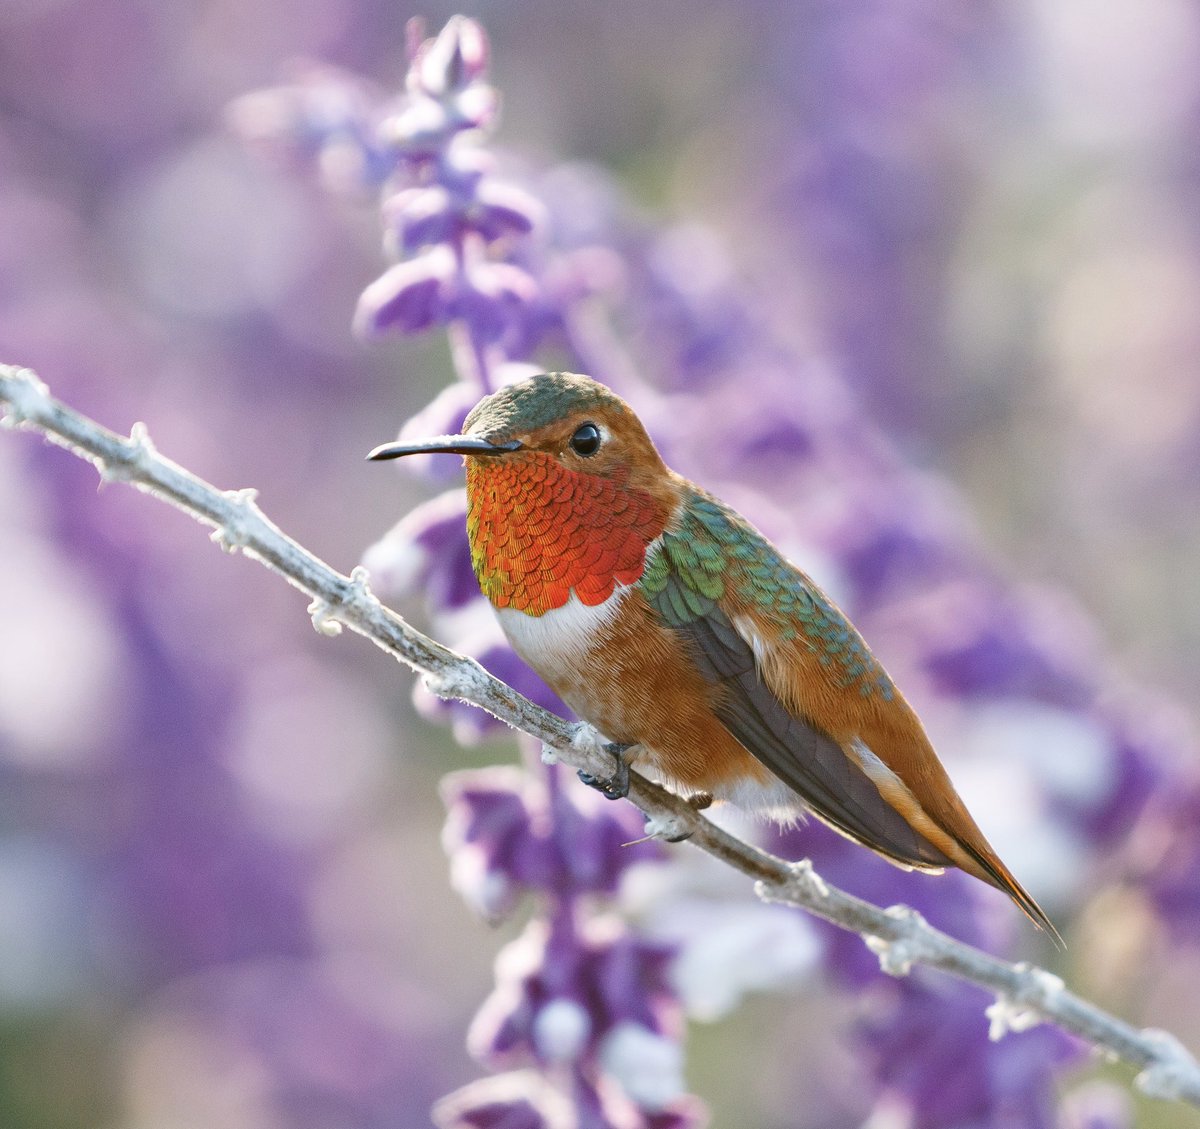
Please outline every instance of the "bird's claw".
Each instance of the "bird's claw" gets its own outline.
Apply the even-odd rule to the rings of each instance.
[[[606,751],[613,755],[615,762],[614,771],[611,777],[603,778],[595,776],[582,770],[578,771],[578,777],[584,784],[597,790],[608,800],[615,800],[627,797],[630,786],[630,773],[629,766],[624,754],[630,746],[611,743],[604,746]]]

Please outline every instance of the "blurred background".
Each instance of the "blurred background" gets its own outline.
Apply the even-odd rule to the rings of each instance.
[[[956,483],[1002,573],[1069,590],[1098,626],[1093,646],[1132,679],[1191,708],[1200,640],[1200,240],[1200,11],[1184,0],[753,2],[513,0],[461,6],[487,26],[504,107],[500,143],[522,167],[581,160],[605,167],[649,222],[705,224],[782,334],[840,375],[911,462]],[[433,1100],[480,1073],[462,1048],[464,1027],[491,985],[491,957],[514,927],[489,930],[449,890],[436,782],[448,769],[512,758],[508,743],[466,752],[411,711],[411,678],[358,639],[316,637],[299,596],[251,562],[218,553],[192,521],[120,485],[98,489],[93,469],[26,434],[0,440],[0,1125],[18,1127],[269,1129],[424,1125]],[[361,461],[451,378],[442,337],[363,345],[349,329],[357,295],[382,267],[377,208],[337,200],[249,155],[224,124],[230,99],[279,81],[291,59],[320,58],[393,86],[402,78],[404,21],[423,14],[435,29],[456,7],[383,0],[5,0],[0,6],[0,361],[34,366],[57,395],[120,432],[144,419],[159,450],[225,489],[254,485],[272,519],[342,572],[426,490]],[[754,1001],[718,1028],[694,1030],[690,1080],[727,1125],[796,1125],[795,1049],[839,1022],[836,1003],[809,993]],[[1106,1003],[1200,1043],[1195,949],[1186,944],[1167,966],[1140,972]],[[1191,717],[1156,699],[1155,722],[1185,744]],[[1081,986],[1104,995],[1105,970],[1081,968]],[[1155,1125],[1199,1125],[1176,1108]],[[745,1096],[747,1061],[760,1083]]]

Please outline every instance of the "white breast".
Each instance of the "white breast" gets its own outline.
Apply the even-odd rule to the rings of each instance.
[[[574,592],[562,607],[534,616],[512,608],[496,609],[501,626],[513,647],[528,664],[543,673],[563,665],[580,663],[593,647],[602,629],[613,620],[629,587],[617,585],[609,598],[599,605],[589,606],[582,603]]]

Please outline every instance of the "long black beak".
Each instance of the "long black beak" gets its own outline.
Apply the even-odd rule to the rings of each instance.
[[[394,459],[413,454],[444,453],[479,456],[494,456],[512,452],[521,448],[522,444],[515,439],[501,444],[494,444],[481,437],[456,435],[439,437],[408,443],[393,442],[378,446],[365,457],[369,460],[377,461]]]

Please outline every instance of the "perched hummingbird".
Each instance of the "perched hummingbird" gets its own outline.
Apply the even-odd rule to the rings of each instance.
[[[466,418],[462,435],[380,446],[367,457],[379,460],[435,451],[465,455],[470,549],[474,571],[514,649],[576,713],[613,741],[617,767],[610,781],[586,779],[614,799],[628,791],[628,764],[632,760],[702,805],[716,798],[787,821],[807,812],[902,868],[936,872],[953,865],[1007,893],[1032,921],[1058,940],[1053,924],[995,853],[960,799],[915,713],[849,620],[817,586],[735,511],[667,467],[632,409],[610,390],[586,376],[552,372],[508,386],[483,399]]]

